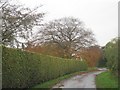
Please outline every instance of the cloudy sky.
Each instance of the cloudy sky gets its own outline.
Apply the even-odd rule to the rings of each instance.
[[[71,16],[77,18],[78,18],[84,22],[88,28],[92,29],[93,33],[94,33],[99,45],[103,46],[109,41],[113,38],[118,36],[118,1],[120,0],[16,0],[17,2],[18,3],[23,4],[31,8],[41,5],[44,5],[39,9],[41,12],[45,12],[46,14],[44,19],[46,22],[50,20],[57,19],[63,17],[67,17]]]

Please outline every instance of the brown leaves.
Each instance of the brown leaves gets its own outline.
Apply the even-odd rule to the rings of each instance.
[[[96,66],[96,65],[102,54],[101,53],[101,49],[97,46],[93,46],[89,48],[84,48],[79,52],[76,54],[76,57],[80,59],[81,58],[86,60],[88,64],[89,67],[93,67]]]

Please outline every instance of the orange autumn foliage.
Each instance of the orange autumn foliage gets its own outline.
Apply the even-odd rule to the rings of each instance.
[[[44,45],[39,46],[41,45],[37,46],[30,46],[30,45],[26,48],[24,49],[31,52],[41,53],[42,54],[53,56],[60,57],[64,57],[64,50],[56,45],[57,44],[42,44]]]
[[[76,55],[71,58],[75,58],[78,59],[78,60],[82,58],[84,61],[85,59],[89,67],[95,67],[100,59],[102,55],[101,49],[97,46],[93,46],[88,48],[83,48],[79,51],[74,54]],[[40,53],[45,55],[56,56],[54,57],[68,58],[65,56],[67,56],[64,50],[64,49],[61,48],[55,44],[44,44],[40,46],[31,46],[29,45],[25,50],[32,52]]]
[[[80,59],[82,58],[82,59],[86,60],[87,63],[89,67],[94,67],[98,64],[97,63],[101,57],[102,55],[101,49],[97,46],[93,46],[89,48],[84,48],[80,50],[82,51],[78,52],[77,51],[76,57]]]

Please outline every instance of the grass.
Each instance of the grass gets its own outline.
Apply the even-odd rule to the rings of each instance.
[[[109,71],[105,72],[104,72],[98,75],[97,74],[96,80],[96,84],[97,88],[118,88],[118,78],[115,76]]]
[[[70,74],[65,75],[53,80],[48,81],[42,84],[39,84],[33,87],[33,89],[36,88],[51,88],[56,84],[63,80],[67,79],[73,76],[81,74],[88,72],[95,71],[97,69],[95,68],[88,68],[88,71],[83,71],[77,72]],[[32,89],[32,88],[31,87],[31,89]]]
[[[63,80],[67,79],[73,76],[80,74],[85,73],[85,71],[80,71],[82,72],[77,72],[70,74],[62,76],[56,79],[45,82],[45,83],[34,86],[33,88],[51,88],[56,84]]]

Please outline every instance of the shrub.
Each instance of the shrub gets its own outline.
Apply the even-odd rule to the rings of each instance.
[[[39,83],[40,84],[44,82],[49,80],[54,79],[60,76],[71,73],[84,70],[87,70],[87,66],[85,62],[85,61],[74,60],[68,59],[59,58],[50,56],[40,55],[42,54],[33,53],[25,51],[20,50],[18,49],[14,49],[3,47],[2,65],[2,75],[3,73],[2,82],[2,87],[5,88],[28,88],[33,86]]]
[[[107,60],[107,65],[110,70],[116,74],[118,73],[118,59],[119,61],[118,56],[118,50],[119,52],[118,43],[119,39],[118,38],[114,38],[113,40],[106,44],[108,45],[105,46],[104,53]]]

